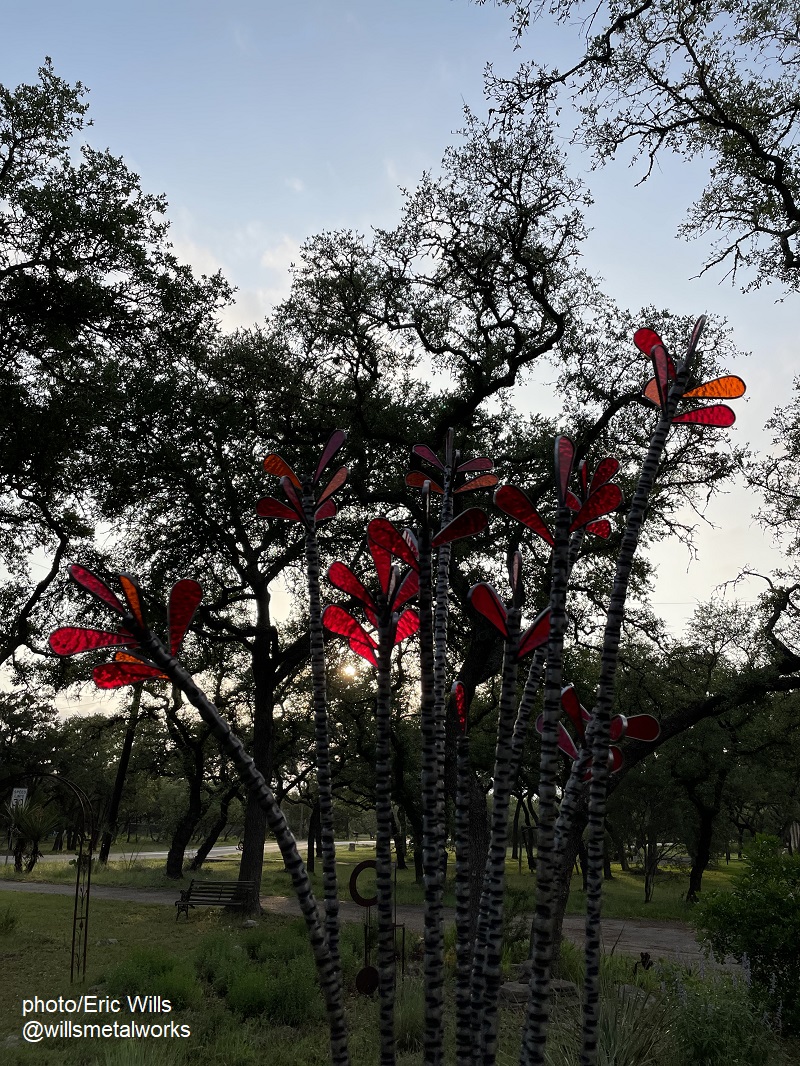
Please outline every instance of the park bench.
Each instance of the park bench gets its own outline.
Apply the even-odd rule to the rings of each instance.
[[[255,892],[255,881],[220,881],[192,880],[188,889],[181,891],[181,898],[176,903],[176,922],[182,910],[186,915],[188,921],[188,907],[243,907],[251,900]]]

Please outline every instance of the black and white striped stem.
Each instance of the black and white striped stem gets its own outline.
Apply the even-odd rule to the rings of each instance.
[[[530,665],[516,717],[512,742],[512,775],[515,782],[521,765],[530,725],[531,715],[536,703],[547,657],[547,643],[536,649]],[[578,557],[584,536],[584,529],[579,529],[570,538],[568,569],[568,578]]]
[[[505,647],[492,791],[491,833],[479,911],[473,971],[472,1008],[479,1027],[479,1052],[475,1060],[483,1066],[494,1066],[497,1050],[497,1003],[501,978],[502,944],[502,927],[510,798],[515,779],[512,755],[512,741],[516,710],[518,662],[521,610],[512,606],[507,615],[508,638]]]
[[[122,617],[122,625],[138,639],[141,652],[165,673],[196,709],[234,765],[244,785],[256,798],[274,835],[291,878],[307,928],[328,1017],[332,1066],[350,1066],[341,977],[338,967],[334,965],[308,874],[284,815],[271,790],[250,756],[213,704],[157,637],[139,625],[134,616],[126,612]]]
[[[470,822],[469,801],[470,771],[469,738],[466,733],[458,733],[456,749],[455,856],[456,932],[456,983],[455,994],[456,1016],[456,1059],[458,1063],[468,1064],[472,1055],[470,988],[472,949],[470,921],[470,901],[471,897],[469,843]]]
[[[391,656],[395,635],[397,618],[393,616],[386,620],[384,612],[379,625],[379,643],[377,656],[376,745],[376,878],[378,925],[378,944],[377,957],[379,980],[379,992],[380,1066],[395,1066],[394,1013],[395,987],[395,939],[392,904],[392,877],[391,854],[392,829],[391,790]]]
[[[425,895],[424,927],[425,951],[424,957],[425,1015],[424,1066],[443,1066],[444,948],[443,908],[445,856],[445,800],[444,783],[447,633],[449,578],[451,543],[440,545],[437,551],[435,592],[433,603],[433,673],[432,748],[426,755],[429,776],[423,820],[423,864]],[[452,486],[455,462],[450,441],[442,483],[443,492],[440,516],[440,528],[446,526],[453,518]]]
[[[520,1053],[520,1066],[544,1066],[549,1015],[554,929],[555,878],[557,865],[554,847],[557,812],[556,781],[559,757],[558,726],[561,713],[561,691],[563,683],[563,644],[566,627],[566,597],[569,574],[569,530],[573,513],[563,504],[557,510],[552,565],[550,604],[550,631],[547,654],[539,777],[539,823],[537,843],[536,898],[530,991]]]
[[[589,794],[587,904],[582,1042],[580,1066],[596,1066],[598,1053],[602,895],[603,873],[603,851],[608,779],[609,728],[613,704],[618,653],[630,576],[650,494],[652,490],[677,404],[686,389],[693,350],[690,349],[676,376],[651,438],[628,515],[620,549],[607,615],[601,659],[601,672],[591,726],[592,774]],[[695,339],[699,338],[699,330],[695,329]]]
[[[325,928],[333,965],[339,968],[339,910],[333,818],[332,780],[329,744],[330,738],[326,692],[325,662],[320,585],[319,549],[314,516],[315,502],[310,485],[306,485],[301,499],[306,522],[305,550],[309,600],[309,626],[313,697],[316,771],[321,831],[323,874],[323,887],[325,906]]]

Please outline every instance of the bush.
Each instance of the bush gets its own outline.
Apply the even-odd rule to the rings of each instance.
[[[9,903],[3,910],[0,910],[0,935],[9,935],[15,930],[18,923],[19,916]]]
[[[702,938],[719,961],[730,955],[742,963],[752,979],[752,993],[757,1006],[770,1010],[777,1028],[790,1033],[800,1032],[800,856],[785,855],[779,840],[759,836],[745,854],[745,871],[736,878],[732,891],[725,893],[711,893],[697,905],[696,922]]]
[[[759,1013],[749,997],[746,985],[727,974],[714,975],[704,980],[684,974],[677,974],[668,981],[669,994],[673,1005],[672,1035],[683,1062],[695,1066],[755,1066],[772,1061],[770,1054],[772,1038]]]
[[[214,933],[204,938],[198,946],[195,956],[195,963],[198,974],[204,980],[210,983],[215,993],[222,996],[226,994],[231,983],[247,966],[247,956],[242,946],[228,933]]]
[[[283,1025],[297,1028],[307,1023],[314,1024],[323,1020],[325,1015],[323,1000],[316,981],[314,960],[306,956],[284,961],[278,967],[268,965],[243,972],[233,978],[227,991],[226,1002],[230,1009],[244,1018],[265,1015],[264,1020],[271,1026]]]
[[[157,948],[136,949],[106,975],[107,992],[113,996],[158,995],[169,1000],[173,1009],[182,1009],[198,1005],[202,999],[202,990],[189,963],[180,960]]]

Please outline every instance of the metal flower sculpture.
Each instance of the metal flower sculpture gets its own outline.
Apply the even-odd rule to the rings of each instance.
[[[419,617],[412,608],[400,609],[417,593],[419,564],[413,537],[400,534],[386,518],[375,518],[367,528],[367,544],[378,576],[378,588],[372,594],[344,563],[336,562],[329,568],[328,579],[333,585],[356,599],[362,606],[371,627],[377,630],[377,641],[345,608],[330,604],[322,614],[323,625],[330,631],[346,638],[349,648],[376,667],[378,688],[376,705],[376,879],[378,922],[378,958],[381,1062],[394,1062],[394,987],[395,981],[391,857],[392,821],[391,792],[391,653],[396,645],[414,634],[419,626]],[[406,564],[408,571],[402,575],[394,559]]]
[[[124,624],[115,632],[72,626],[57,628],[49,638],[50,647],[58,656],[68,656],[104,647],[121,646],[132,648],[139,647],[139,640]],[[125,602],[124,606],[110,588],[94,574],[79,565],[71,565],[68,569],[71,578],[100,601],[122,616],[131,615],[142,629],[147,628],[143,611],[141,592],[134,578],[127,574],[119,574],[118,578]],[[125,652],[117,651],[112,662],[96,666],[93,671],[93,678],[97,686],[104,689],[111,689],[148,680],[168,679],[168,675],[141,652]],[[202,589],[196,581],[183,579],[175,584],[170,593],[168,609],[168,628],[170,656],[175,657],[202,598]]]
[[[660,735],[660,726],[656,718],[648,714],[640,714],[627,717],[619,714],[611,719],[609,731],[611,743],[609,750],[609,772],[616,773],[621,769],[624,759],[621,749],[616,744],[626,737],[648,743],[654,743]],[[578,743],[560,722],[558,746],[573,762],[578,761],[580,749],[586,746],[586,729],[592,718],[591,714],[580,704],[573,684],[562,688],[561,704],[564,711],[574,728]],[[591,775],[591,757],[586,763],[586,771],[583,780],[589,780]],[[543,730],[543,715],[539,715],[536,724],[536,730],[541,734]]]
[[[339,967],[338,885],[334,836],[332,775],[330,759],[320,581],[319,545],[316,532],[318,524],[333,517],[338,511],[332,495],[344,485],[348,474],[347,467],[340,467],[317,495],[317,489],[324,470],[345,442],[347,433],[337,428],[330,436],[324,447],[314,473],[301,479],[280,455],[271,452],[264,461],[265,470],[281,479],[281,485],[288,505],[272,497],[262,498],[255,508],[261,518],[286,520],[301,523],[305,531],[305,554],[309,601],[309,634],[312,672],[315,733],[315,758],[319,809],[327,935],[335,965]]]
[[[646,398],[655,405],[665,409],[671,385],[676,376],[676,368],[668,354],[659,335],[649,328],[641,328],[634,335],[634,342],[640,351],[652,359],[656,375],[648,381],[643,391]],[[683,392],[681,399],[734,399],[744,395],[746,388],[744,381],[736,375],[725,375]],[[725,404],[714,404],[697,408],[673,416],[671,421],[676,424],[690,424],[709,425],[722,428],[730,426],[735,422],[735,412]]]
[[[123,596],[123,602],[106,583],[85,568],[74,565],[69,568],[70,578],[119,616],[120,626],[117,632],[70,626],[58,629],[50,636],[50,646],[58,655],[70,655],[99,648],[123,645],[136,651],[117,654],[114,661],[94,668],[94,680],[100,687],[110,688],[145,680],[167,679],[178,687],[197,710],[235,766],[246,787],[256,798],[276,839],[293,883],[307,928],[327,1011],[330,1031],[331,1061],[336,1066],[350,1066],[340,969],[331,952],[326,931],[321,922],[309,877],[281,808],[264,778],[218,711],[176,659],[176,653],[202,597],[200,586],[190,579],[177,582],[170,595],[167,644],[148,628],[142,605],[142,596],[137,583],[128,574],[117,575]]]
[[[602,460],[598,465],[590,482],[586,463],[581,461],[578,465],[578,495],[567,487],[572,470],[572,460],[574,456],[574,446],[568,438],[562,436],[558,483],[563,501],[575,515],[570,526],[570,533],[583,528],[588,532],[605,539],[611,534],[610,522],[600,517],[619,508],[623,498],[620,487],[610,482],[620,467],[618,460],[611,457]],[[524,491],[511,485],[504,485],[497,489],[494,495],[494,502],[497,507],[529,528],[553,548],[555,542],[552,533],[538,513],[533,503]]]
[[[315,497],[315,490],[327,465],[346,440],[346,433],[342,430],[335,430],[328,439],[314,474],[302,481],[282,457],[274,453],[267,456],[263,464],[266,471],[281,478],[281,486],[288,501],[288,505],[272,497],[261,498],[256,507],[257,515],[264,518],[279,518],[303,523],[307,528],[316,523],[332,518],[337,512],[337,507],[332,495],[344,485],[349,472],[346,467],[339,468],[319,495]]]
[[[509,567],[512,600],[507,608],[491,585],[483,583],[476,584],[468,594],[472,607],[489,621],[503,636],[505,645],[492,790],[491,838],[480,900],[470,988],[471,1029],[473,1045],[482,1047],[483,1061],[495,1061],[497,1043],[497,1003],[501,977],[503,900],[510,800],[519,765],[513,743],[518,714],[517,699],[518,666],[522,658],[546,644],[550,629],[550,609],[544,610],[522,634],[521,619],[524,595],[520,552],[514,552]]]
[[[456,497],[468,491],[494,487],[497,482],[492,460],[485,456],[464,460],[456,448],[453,429],[448,430],[443,461],[428,445],[416,444],[412,449],[412,469],[406,476],[407,486],[423,490],[423,510],[419,536],[420,587],[419,591],[421,683],[420,724],[422,743],[423,869],[425,888],[424,934],[424,976],[426,985],[424,1055],[426,1062],[439,1066],[443,1060],[444,952],[443,898],[444,894],[445,837],[444,762],[447,699],[446,674],[451,542],[481,532],[489,522],[484,512],[472,507],[453,517]],[[462,997],[458,1002],[457,1032],[459,1041],[469,1040],[470,1012]],[[438,533],[432,533],[431,497],[441,497]],[[459,1046],[459,1054],[466,1054],[466,1048]],[[431,558],[436,551],[435,571]]]

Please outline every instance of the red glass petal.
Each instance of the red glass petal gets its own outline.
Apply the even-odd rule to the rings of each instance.
[[[732,409],[720,403],[703,408],[692,410],[676,416],[672,419],[673,423],[708,425],[719,427],[729,427],[735,422],[735,415]]]
[[[627,725],[626,736],[632,739],[650,743],[656,742],[661,732],[659,723],[654,717],[648,714],[633,715],[627,719]]]
[[[436,548],[444,544],[473,535],[485,529],[488,525],[488,518],[483,510],[473,507],[462,512],[431,539],[431,547]]]
[[[465,689],[461,682],[455,682],[452,687],[451,694],[454,702],[457,719],[462,735],[466,733],[467,725],[467,705]]]
[[[305,518],[302,500],[291,480],[287,477],[281,478],[281,486],[289,502],[289,506],[296,512],[300,520],[305,522]]]
[[[634,333],[633,340],[635,345],[645,356],[650,357],[652,348],[656,345],[664,345],[659,335],[649,328],[641,328]]]
[[[624,738],[627,726],[627,718],[623,715],[616,715],[611,720],[609,728],[609,737],[610,741],[615,742]]]
[[[190,579],[182,579],[175,583],[170,592],[168,608],[168,629],[171,655],[175,656],[202,599],[203,591],[199,583]]]
[[[412,609],[408,609],[401,614],[398,620],[395,635],[394,645],[395,645],[406,639],[416,633],[419,628],[419,618],[416,612]]]
[[[419,589],[419,574],[411,569],[407,574],[400,586],[394,599],[392,606],[395,610],[401,606],[416,595]]]
[[[264,459],[264,469],[269,473],[281,478],[288,477],[297,488],[301,488],[301,482],[293,470],[283,458],[275,453],[272,453]]]
[[[624,758],[621,751],[618,747],[612,745],[609,749],[609,772],[614,773],[618,772],[621,768],[624,762]]]
[[[347,438],[347,433],[343,430],[338,429],[333,431],[324,448],[317,468],[312,483],[317,484],[325,468],[336,453],[342,446]]]
[[[354,597],[374,611],[376,607],[372,597],[361,582],[350,569],[344,563],[337,561],[330,566],[327,572],[327,578],[335,587]]]
[[[660,406],[660,399],[656,377],[652,377],[647,383],[643,391],[644,396],[656,406]]]
[[[279,518],[291,521],[300,521],[300,518],[294,510],[285,504],[271,497],[267,497],[260,500],[256,507],[256,511],[259,516],[263,518]]]
[[[701,315],[697,320],[693,328],[687,351],[687,359],[690,359],[694,352],[699,341],[701,335],[706,324],[707,318],[705,315]]]
[[[402,532],[402,537],[409,546],[414,554],[415,558],[419,559],[419,547],[417,538],[411,529],[407,527],[405,527]]]
[[[742,396],[746,390],[746,385],[739,376],[729,375],[714,379],[682,394],[686,398],[700,398],[733,399]]]
[[[623,500],[621,489],[615,483],[604,484],[592,494],[575,517],[571,527],[571,531],[579,528],[591,521],[617,508]]]
[[[587,494],[588,470],[587,464],[585,460],[580,460],[577,470],[582,493],[585,499]]]
[[[577,496],[570,490],[567,491],[566,498],[567,507],[576,512],[580,510],[581,506],[581,502]]]
[[[512,592],[516,597],[520,585],[522,574],[522,561],[520,551],[514,551],[509,569],[509,575]]]
[[[604,539],[608,539],[611,532],[611,525],[609,521],[605,519],[600,520],[588,523],[585,527],[586,531]]]
[[[487,473],[477,477],[455,489],[455,493],[459,493],[493,486],[497,484],[499,479],[494,473]]]
[[[170,679],[159,668],[142,663],[114,662],[98,665],[93,671],[93,679],[98,687],[104,689],[111,689],[142,681],[160,679]]]
[[[419,488],[423,488],[426,481],[429,483],[431,492],[439,494],[443,494],[443,488],[422,471],[412,471],[405,476],[405,483],[410,487]]]
[[[145,626],[139,587],[135,580],[129,575],[121,573],[119,579],[124,595],[131,612],[141,626]]]
[[[444,465],[436,454],[427,446],[418,444],[412,447],[412,454],[413,454],[426,461],[435,467],[441,470],[445,469]]]
[[[501,632],[504,637],[508,638],[507,619],[506,609],[495,590],[489,585],[485,583],[479,583],[469,590],[468,597],[474,609],[482,615]]]
[[[548,607],[538,616],[521,637],[518,654],[519,660],[546,642],[549,636],[550,626],[550,608]]]
[[[49,644],[53,652],[61,656],[68,656],[97,648],[121,645],[134,646],[138,643],[130,634],[110,632],[80,627],[63,627],[55,630],[49,637]]]
[[[535,509],[533,504],[528,497],[522,490],[510,485],[503,485],[494,493],[494,502],[496,506],[531,529],[552,547],[554,543],[554,539]]]
[[[670,382],[675,376],[675,370],[674,365],[662,345],[657,345],[652,351],[652,360],[655,372],[655,377],[660,406],[665,409],[670,387]]]
[[[598,463],[589,487],[589,496],[601,486],[611,480],[619,470],[620,463],[615,457],[606,457]]]
[[[418,560],[412,548],[387,518],[375,518],[369,524],[367,530],[369,544],[380,548],[403,561],[413,569],[419,570]]]
[[[561,701],[562,707],[574,726],[580,738],[583,739],[585,732],[585,722],[588,717],[587,713],[580,703],[573,685],[570,685],[563,688],[561,694]]]
[[[329,605],[323,612],[322,619],[324,627],[332,632],[358,641],[372,648],[377,647],[377,643],[366,632],[355,618],[342,608],[337,605]]]
[[[460,464],[457,468],[457,472],[464,473],[479,471],[492,471],[494,467],[493,459],[486,457],[477,457]]]
[[[318,498],[317,503],[319,505],[326,499],[339,489],[345,482],[348,475],[348,467],[342,467],[337,470],[323,490]]]
[[[555,458],[556,486],[559,502],[563,505],[566,498],[567,486],[571,475],[575,452],[574,444],[570,438],[564,435],[558,435],[555,440]]]
[[[371,645],[367,644],[360,637],[351,637],[348,641],[349,646],[352,651],[369,662],[376,668],[378,665],[378,660]]]
[[[376,630],[379,628],[379,624],[377,615],[373,609],[365,605],[364,606],[364,612],[371,626]]]
[[[562,723],[558,723],[558,747],[574,762],[578,756],[578,750],[574,742]],[[541,736],[544,728],[544,714],[540,714],[537,719],[535,725],[536,730]]]
[[[338,510],[336,502],[331,497],[315,509],[314,516],[315,523],[319,523],[328,520],[336,515]]]
[[[76,564],[68,566],[68,571],[71,578],[97,598],[120,613],[124,613],[124,608],[115,594],[95,575],[86,569]]]

